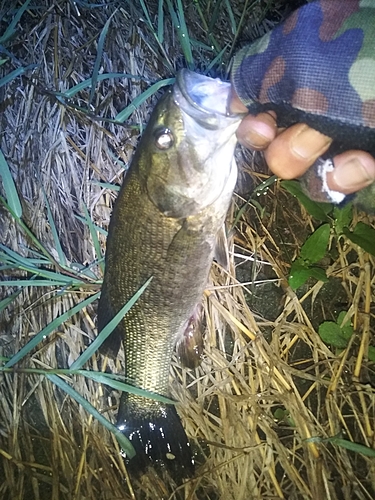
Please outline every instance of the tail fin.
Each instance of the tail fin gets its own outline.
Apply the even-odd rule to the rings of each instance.
[[[136,451],[136,456],[127,462],[128,469],[141,474],[149,465],[157,465],[165,468],[177,482],[181,482],[181,478],[188,477],[194,473],[194,461],[188,439],[180,419],[174,406],[124,393],[121,398],[120,409],[118,417],[117,426],[122,433],[130,440]]]

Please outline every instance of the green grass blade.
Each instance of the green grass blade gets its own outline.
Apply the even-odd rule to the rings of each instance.
[[[15,185],[14,181],[11,174],[8,164],[1,150],[0,151],[0,172],[5,193],[6,198],[9,206],[19,219],[22,215],[22,208]]]
[[[246,202],[241,208],[236,216],[234,221],[232,225],[232,228],[236,227],[240,219],[250,203],[256,204],[254,203],[254,199],[263,194],[265,194],[270,186],[277,181],[278,177],[274,175],[270,177],[265,181],[264,181],[255,188]]]
[[[19,8],[11,22],[8,26],[5,32],[0,38],[0,44],[3,44],[9,39],[16,33],[16,29],[15,28],[23,14],[27,8],[31,0],[26,0],[26,2]]]
[[[77,273],[77,276],[84,276],[90,278],[90,280],[98,281],[98,277],[97,276],[91,269],[93,266],[100,265],[101,262],[104,261],[104,256],[102,259],[96,260],[92,262],[88,265],[84,265],[76,262],[71,264],[71,268]]]
[[[133,99],[132,103],[119,113],[116,115],[115,120],[118,123],[122,123],[129,118],[130,115],[145,101],[154,94],[161,88],[173,84],[176,78],[168,78],[170,79],[165,79],[155,83],[149,87],[149,88],[134,99]]]
[[[116,192],[120,191],[121,187],[111,183],[107,183],[98,181],[92,181],[92,185],[93,184],[97,185],[104,189],[108,189]]]
[[[200,6],[199,0],[194,0],[194,5],[197,11],[201,21],[204,30],[208,36],[209,41],[211,46],[213,46],[215,51],[217,54],[221,52],[219,43],[218,42],[212,34],[205,17]]]
[[[204,72],[204,74],[208,74],[208,73],[222,58],[229,46],[227,43],[224,47],[210,63],[207,67]]]
[[[217,24],[219,17],[220,12],[222,8],[222,0],[218,0],[215,4],[215,7],[212,13],[209,24],[208,28],[208,32],[211,33],[212,33],[214,26]]]
[[[164,13],[163,6],[164,0],[159,0],[158,5],[158,24],[157,37],[160,44],[163,44],[164,38]]]
[[[234,35],[236,35],[237,31],[237,28],[233,12],[232,8],[230,4],[229,0],[225,0],[225,4],[227,9],[230,21],[232,33]]]
[[[0,79],[0,87],[6,85],[14,79],[24,74],[24,73],[37,67],[38,65],[34,64],[30,64],[30,65],[23,67],[18,68]]]
[[[100,268],[103,273],[104,273],[104,262],[102,254],[101,247],[98,237],[96,227],[93,222],[90,216],[86,206],[83,203],[83,207],[86,219],[86,222],[89,228],[89,229],[94,246]]]
[[[194,63],[191,48],[191,44],[190,39],[185,20],[184,9],[181,0],[177,0],[177,14],[173,7],[171,0],[167,0],[168,7],[172,22],[175,28],[188,68],[192,70],[194,69]]]
[[[367,446],[349,441],[341,438],[331,438],[330,442],[337,445],[354,452],[360,453],[366,456],[370,457],[375,458],[375,449],[367,447]]]
[[[55,263],[55,260],[39,241],[38,239],[26,225],[7,202],[4,198],[0,196],[0,203],[6,208],[23,230],[33,243],[41,252],[48,260],[51,263]]]
[[[155,36],[155,31],[147,8],[145,3],[144,0],[139,0],[144,14],[146,18],[147,23],[149,27],[149,28],[153,33]]]
[[[177,401],[167,397],[131,385],[124,382],[124,375],[87,370],[57,369],[17,368],[17,373],[32,374],[45,375],[64,375],[69,376],[76,375],[80,375],[95,381],[95,382],[106,385],[114,389],[122,392],[126,392],[163,403],[173,405],[177,404]],[[12,373],[14,372],[13,368],[5,368],[5,366],[0,366],[0,372],[8,373]],[[1,363],[9,361],[9,358],[0,356]]]
[[[98,42],[97,55],[96,57],[92,74],[92,81],[89,98],[89,107],[93,100],[96,89],[96,83],[97,85],[99,71],[103,54],[105,40],[107,35],[110,23],[116,11],[112,13],[112,14],[106,22],[100,34]]]
[[[75,279],[70,276],[65,275],[51,271],[31,267],[21,266],[17,268],[23,271],[32,273],[35,278],[38,277],[38,278],[42,277],[50,281],[51,284],[47,286],[53,286],[54,283],[65,286],[69,284],[82,285],[82,281],[78,279]],[[18,280],[17,279],[8,281],[5,280],[0,282],[1,283],[13,283],[17,284],[23,281],[30,281],[30,285],[34,285],[34,281],[32,281],[30,279]]]
[[[55,330],[64,322],[79,312],[93,302],[99,297],[100,292],[99,292],[89,297],[81,302],[58,317],[50,323],[43,329],[23,347],[6,363],[5,368],[9,368],[13,366],[17,363],[22,359],[31,351],[42,341]]]
[[[57,272],[35,266],[32,262],[35,259],[29,259],[24,257],[20,255],[8,248],[3,245],[0,245],[0,250],[2,250],[2,254],[0,251],[0,262],[13,266],[13,268],[28,272],[36,276],[58,281],[66,284],[71,282],[73,280],[74,282],[74,277]],[[79,279],[76,284],[81,282]]]
[[[123,376],[112,374],[100,372],[84,370],[78,370],[73,373],[80,374],[95,381],[106,385],[114,389],[118,390],[122,392],[126,392],[143,397],[161,402],[167,404],[176,404],[176,401],[158,394],[147,391],[136,387],[126,383],[120,380]]]
[[[189,34],[185,20],[184,8],[181,0],[177,0],[177,5],[178,13],[180,28],[177,32],[178,32],[182,49],[189,69],[194,70],[194,62],[191,48],[191,44]]]
[[[31,267],[37,270],[38,268],[32,263],[29,261],[35,259],[29,259],[20,255],[18,253],[2,244],[0,244],[0,249],[3,253],[0,253],[0,260],[3,262],[9,262],[18,267],[22,266],[25,267]],[[43,264],[48,264],[48,261],[44,261]]]
[[[340,433],[337,435],[326,438],[323,438],[319,436],[315,436],[304,440],[305,442],[326,443],[330,443],[336,445],[354,452],[359,453],[372,458],[375,458],[375,449],[368,447],[368,446],[353,442],[342,438]]]
[[[52,214],[48,200],[45,192],[43,188],[43,193],[47,210],[47,216],[52,234],[54,240],[55,246],[58,256],[59,262],[62,266],[66,266],[67,264],[66,257],[63,251],[58,235],[55,223]]]
[[[20,289],[7,297],[0,301],[0,312],[4,310],[11,302],[17,298],[20,293],[21,293],[22,289]]]
[[[88,79],[83,81],[69,89],[63,93],[57,92],[53,92],[54,95],[69,99],[75,96],[79,92],[88,87],[93,86],[93,82],[92,77]],[[106,73],[97,75],[97,82],[99,82],[108,79],[122,78],[126,78],[136,80],[144,80],[144,78],[135,75],[124,73]]]
[[[135,456],[135,452],[133,447],[130,441],[111,423],[102,415],[84,398],[68,384],[64,381],[57,375],[47,375],[48,379],[65,392],[78,402],[82,407],[105,427],[114,434],[121,447],[125,452],[128,458],[131,458]]]
[[[103,235],[106,236],[108,235],[108,232],[104,229],[100,227],[95,224],[93,224],[94,229],[99,232]],[[86,219],[86,218],[83,217],[78,215],[75,215],[76,218],[82,222],[87,225],[88,223]]]
[[[96,338],[76,361],[74,361],[70,368],[74,370],[81,368],[93,355],[99,348],[102,344],[109,336],[117,325],[128,311],[134,304],[138,299],[147,287],[153,278],[151,276],[146,282],[133,296],[122,308],[115,316],[105,327],[99,334]]]
[[[333,211],[333,205],[330,203],[324,203],[316,202],[310,199],[302,190],[302,188],[299,182],[295,180],[284,180],[280,182],[281,186],[298,199],[300,202],[313,217],[324,222],[329,222],[331,218],[327,215]]]
[[[33,286],[54,287],[64,287],[64,288],[76,286],[82,286],[83,282],[79,280],[75,280],[71,279],[71,281],[60,280],[56,279],[51,280],[45,279],[41,280],[35,279],[26,279],[22,280],[0,280],[0,286],[25,287]]]
[[[192,38],[190,38],[190,40],[192,47],[203,49],[207,51],[213,52],[214,51],[214,47],[207,45],[207,44]]]

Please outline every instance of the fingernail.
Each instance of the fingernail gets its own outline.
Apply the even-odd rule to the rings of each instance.
[[[252,130],[252,131],[247,133],[246,137],[244,139],[245,145],[251,148],[256,149],[262,149],[268,146],[271,140],[270,135],[264,135],[258,131]]]
[[[306,160],[315,160],[317,156],[325,152],[327,148],[333,140],[313,129],[309,128],[307,125],[301,128],[300,132],[291,139],[291,147],[294,154]]]
[[[247,126],[243,127],[241,124],[237,132],[237,136],[240,143],[244,146],[256,150],[261,149],[265,149],[274,138],[275,136],[275,126],[251,117],[244,118],[243,124]]]
[[[331,174],[333,179],[337,186],[343,189],[351,189],[357,187],[364,187],[370,184],[375,181],[370,174],[363,164],[356,158],[352,158],[352,159],[336,168],[335,168]]]

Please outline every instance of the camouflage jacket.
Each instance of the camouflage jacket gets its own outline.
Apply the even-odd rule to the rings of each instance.
[[[375,156],[375,0],[319,0],[307,4],[294,12],[286,21],[258,40],[238,52],[233,61],[232,82],[239,97],[252,113],[272,109],[277,112],[279,126],[287,126],[299,122],[304,122],[323,133],[332,137],[334,141],[327,157],[348,149],[363,149]],[[321,182],[317,193],[316,182],[310,183],[307,175],[304,181],[310,196],[319,201],[340,201],[327,188],[325,192]],[[355,195],[356,201],[366,209],[375,212],[375,183]]]

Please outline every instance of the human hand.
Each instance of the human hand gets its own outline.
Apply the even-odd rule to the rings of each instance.
[[[266,113],[261,113],[256,116],[248,114],[242,121],[237,131],[237,138],[243,146],[256,150],[264,150],[265,158],[269,167],[273,173],[284,179],[298,178],[308,170],[317,158],[323,154],[330,146],[332,139],[309,127],[305,124],[299,123],[285,129],[277,129],[276,114],[271,111]],[[375,158],[365,151],[351,150],[333,157],[335,170],[327,173],[327,184],[329,189],[346,194],[353,193],[369,185],[375,181]],[[246,108],[233,90],[229,108],[233,112],[246,112]]]

